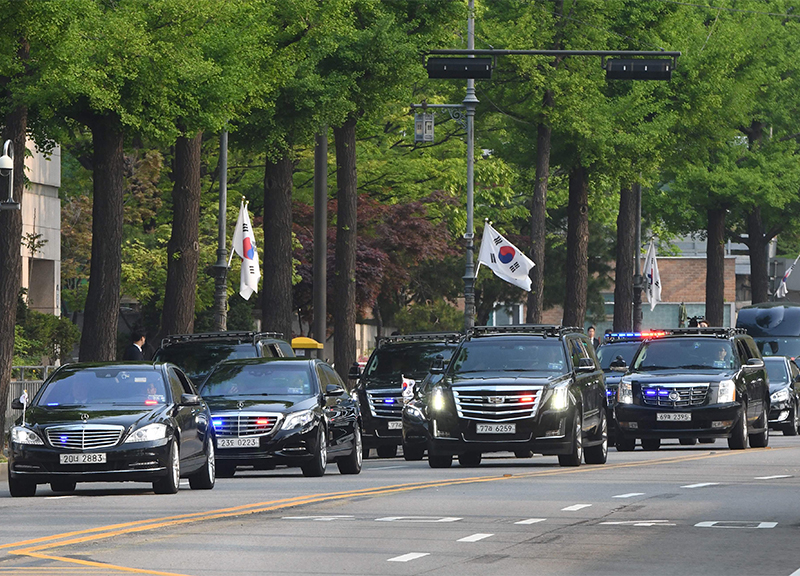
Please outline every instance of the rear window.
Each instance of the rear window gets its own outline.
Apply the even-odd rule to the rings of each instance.
[[[298,364],[283,363],[247,364],[233,363],[220,365],[209,375],[200,390],[200,394],[204,397],[238,396],[308,396],[317,393],[317,387],[307,363],[303,362]]]
[[[213,368],[218,363],[228,359],[249,358],[257,357],[256,347],[249,343],[239,344],[234,344],[222,342],[193,342],[184,344],[174,344],[159,351],[153,360],[161,362],[170,362],[178,366],[197,384],[197,380],[207,375]]]
[[[38,406],[74,406],[102,404],[145,406],[163,404],[167,399],[167,391],[160,371],[111,368],[104,369],[89,369],[77,371],[63,370],[55,374],[53,378],[43,389],[37,400]]]

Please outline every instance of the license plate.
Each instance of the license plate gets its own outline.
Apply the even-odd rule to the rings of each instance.
[[[217,445],[218,449],[239,448],[259,447],[259,438],[217,438]]]
[[[479,434],[514,434],[516,431],[516,424],[476,424],[476,432]]]
[[[402,421],[397,420],[399,421],[389,421],[388,424],[388,428],[389,430],[393,430],[402,429]]]
[[[675,421],[686,422],[691,421],[691,413],[656,413],[656,421]]]
[[[97,464],[106,463],[107,459],[106,453],[77,453],[75,454],[60,454],[60,464]]]

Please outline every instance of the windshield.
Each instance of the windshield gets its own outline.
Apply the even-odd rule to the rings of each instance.
[[[152,370],[121,369],[120,368],[86,369],[77,371],[63,370],[54,375],[37,400],[37,406],[73,406],[102,404],[151,406],[166,403],[166,391],[161,372]]]
[[[619,355],[622,357],[626,365],[630,365],[633,359],[634,354],[639,348],[641,341],[631,341],[627,342],[623,342],[604,344],[599,347],[596,351],[601,367],[605,371],[609,371],[611,363],[615,361]]]
[[[446,366],[457,345],[450,343],[412,343],[385,346],[374,351],[365,368],[363,376],[367,377],[390,378],[398,377],[402,374],[409,375],[420,375],[428,372],[436,356],[442,354]]]
[[[755,337],[754,339],[762,356],[786,356],[792,358],[797,358],[800,354],[800,337],[778,337],[771,336],[767,337]]]
[[[654,340],[643,343],[634,361],[633,370],[638,371],[686,369],[717,369],[730,370],[735,367],[735,362],[730,341],[713,338],[670,338],[672,339]]]
[[[306,362],[294,364],[288,363],[241,364],[236,363],[220,365],[211,373],[202,386],[199,393],[204,397],[237,396],[248,396],[259,395],[276,396],[297,395],[308,396],[317,393],[317,387]]]
[[[789,375],[786,366],[785,361],[782,357],[778,358],[772,357],[774,358],[765,358],[765,365],[767,369],[768,377],[770,385],[779,384],[787,384],[789,381]]]
[[[526,336],[518,338],[505,337],[501,338],[491,337],[464,342],[452,364],[452,372],[456,374],[489,371],[537,371],[563,373],[567,365],[562,343],[557,339]]]
[[[191,343],[171,345],[159,351],[154,359],[156,361],[173,363],[180,367],[195,383],[210,372],[215,365],[224,360],[256,357],[256,348],[251,344],[234,344],[222,342],[191,342]]]

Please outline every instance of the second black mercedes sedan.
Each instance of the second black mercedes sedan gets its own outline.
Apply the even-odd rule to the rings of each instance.
[[[335,461],[341,474],[359,474],[362,464],[362,436],[358,401],[348,394],[340,377],[329,365],[320,360],[303,358],[251,358],[225,361],[217,365],[206,379],[200,391],[203,397],[209,403],[218,444],[217,472],[220,477],[232,477],[239,466],[270,470],[277,465],[299,466],[305,476],[323,476],[329,460]]]
[[[99,363],[65,365],[54,372],[28,404],[25,396],[12,402],[12,408],[24,411],[9,432],[8,484],[12,496],[34,496],[39,484],[49,483],[54,492],[73,492],[78,482],[102,482],[125,481],[151,482],[156,493],[177,493],[181,477],[188,477],[192,489],[212,489],[215,483],[215,448],[208,407],[194,389],[187,376],[174,365],[163,363]]]
[[[796,436],[800,430],[800,371],[794,361],[786,357],[780,356],[763,357],[768,374],[770,395],[769,424],[770,428],[781,430],[784,435]]]

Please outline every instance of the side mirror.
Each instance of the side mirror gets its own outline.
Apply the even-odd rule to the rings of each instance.
[[[201,404],[201,400],[199,395],[193,394],[187,394],[185,393],[181,395],[181,399],[180,404],[186,406],[196,406]]]
[[[577,367],[577,371],[582,372],[593,372],[596,368],[594,361],[590,358],[581,358]]]
[[[360,378],[362,373],[359,364],[355,361],[350,368],[348,374],[348,378],[352,380],[356,380]]]
[[[23,410],[24,406],[22,402],[21,402],[19,398],[16,398],[12,400],[11,404],[11,408],[14,410]]]
[[[340,396],[345,394],[345,390],[341,386],[334,384],[327,384],[325,391],[325,397],[332,396]]]
[[[764,368],[765,365],[763,360],[759,358],[751,358],[746,362],[746,367],[753,369]]]
[[[432,365],[430,369],[431,374],[444,374],[444,358],[442,354],[437,354],[434,359]]]

